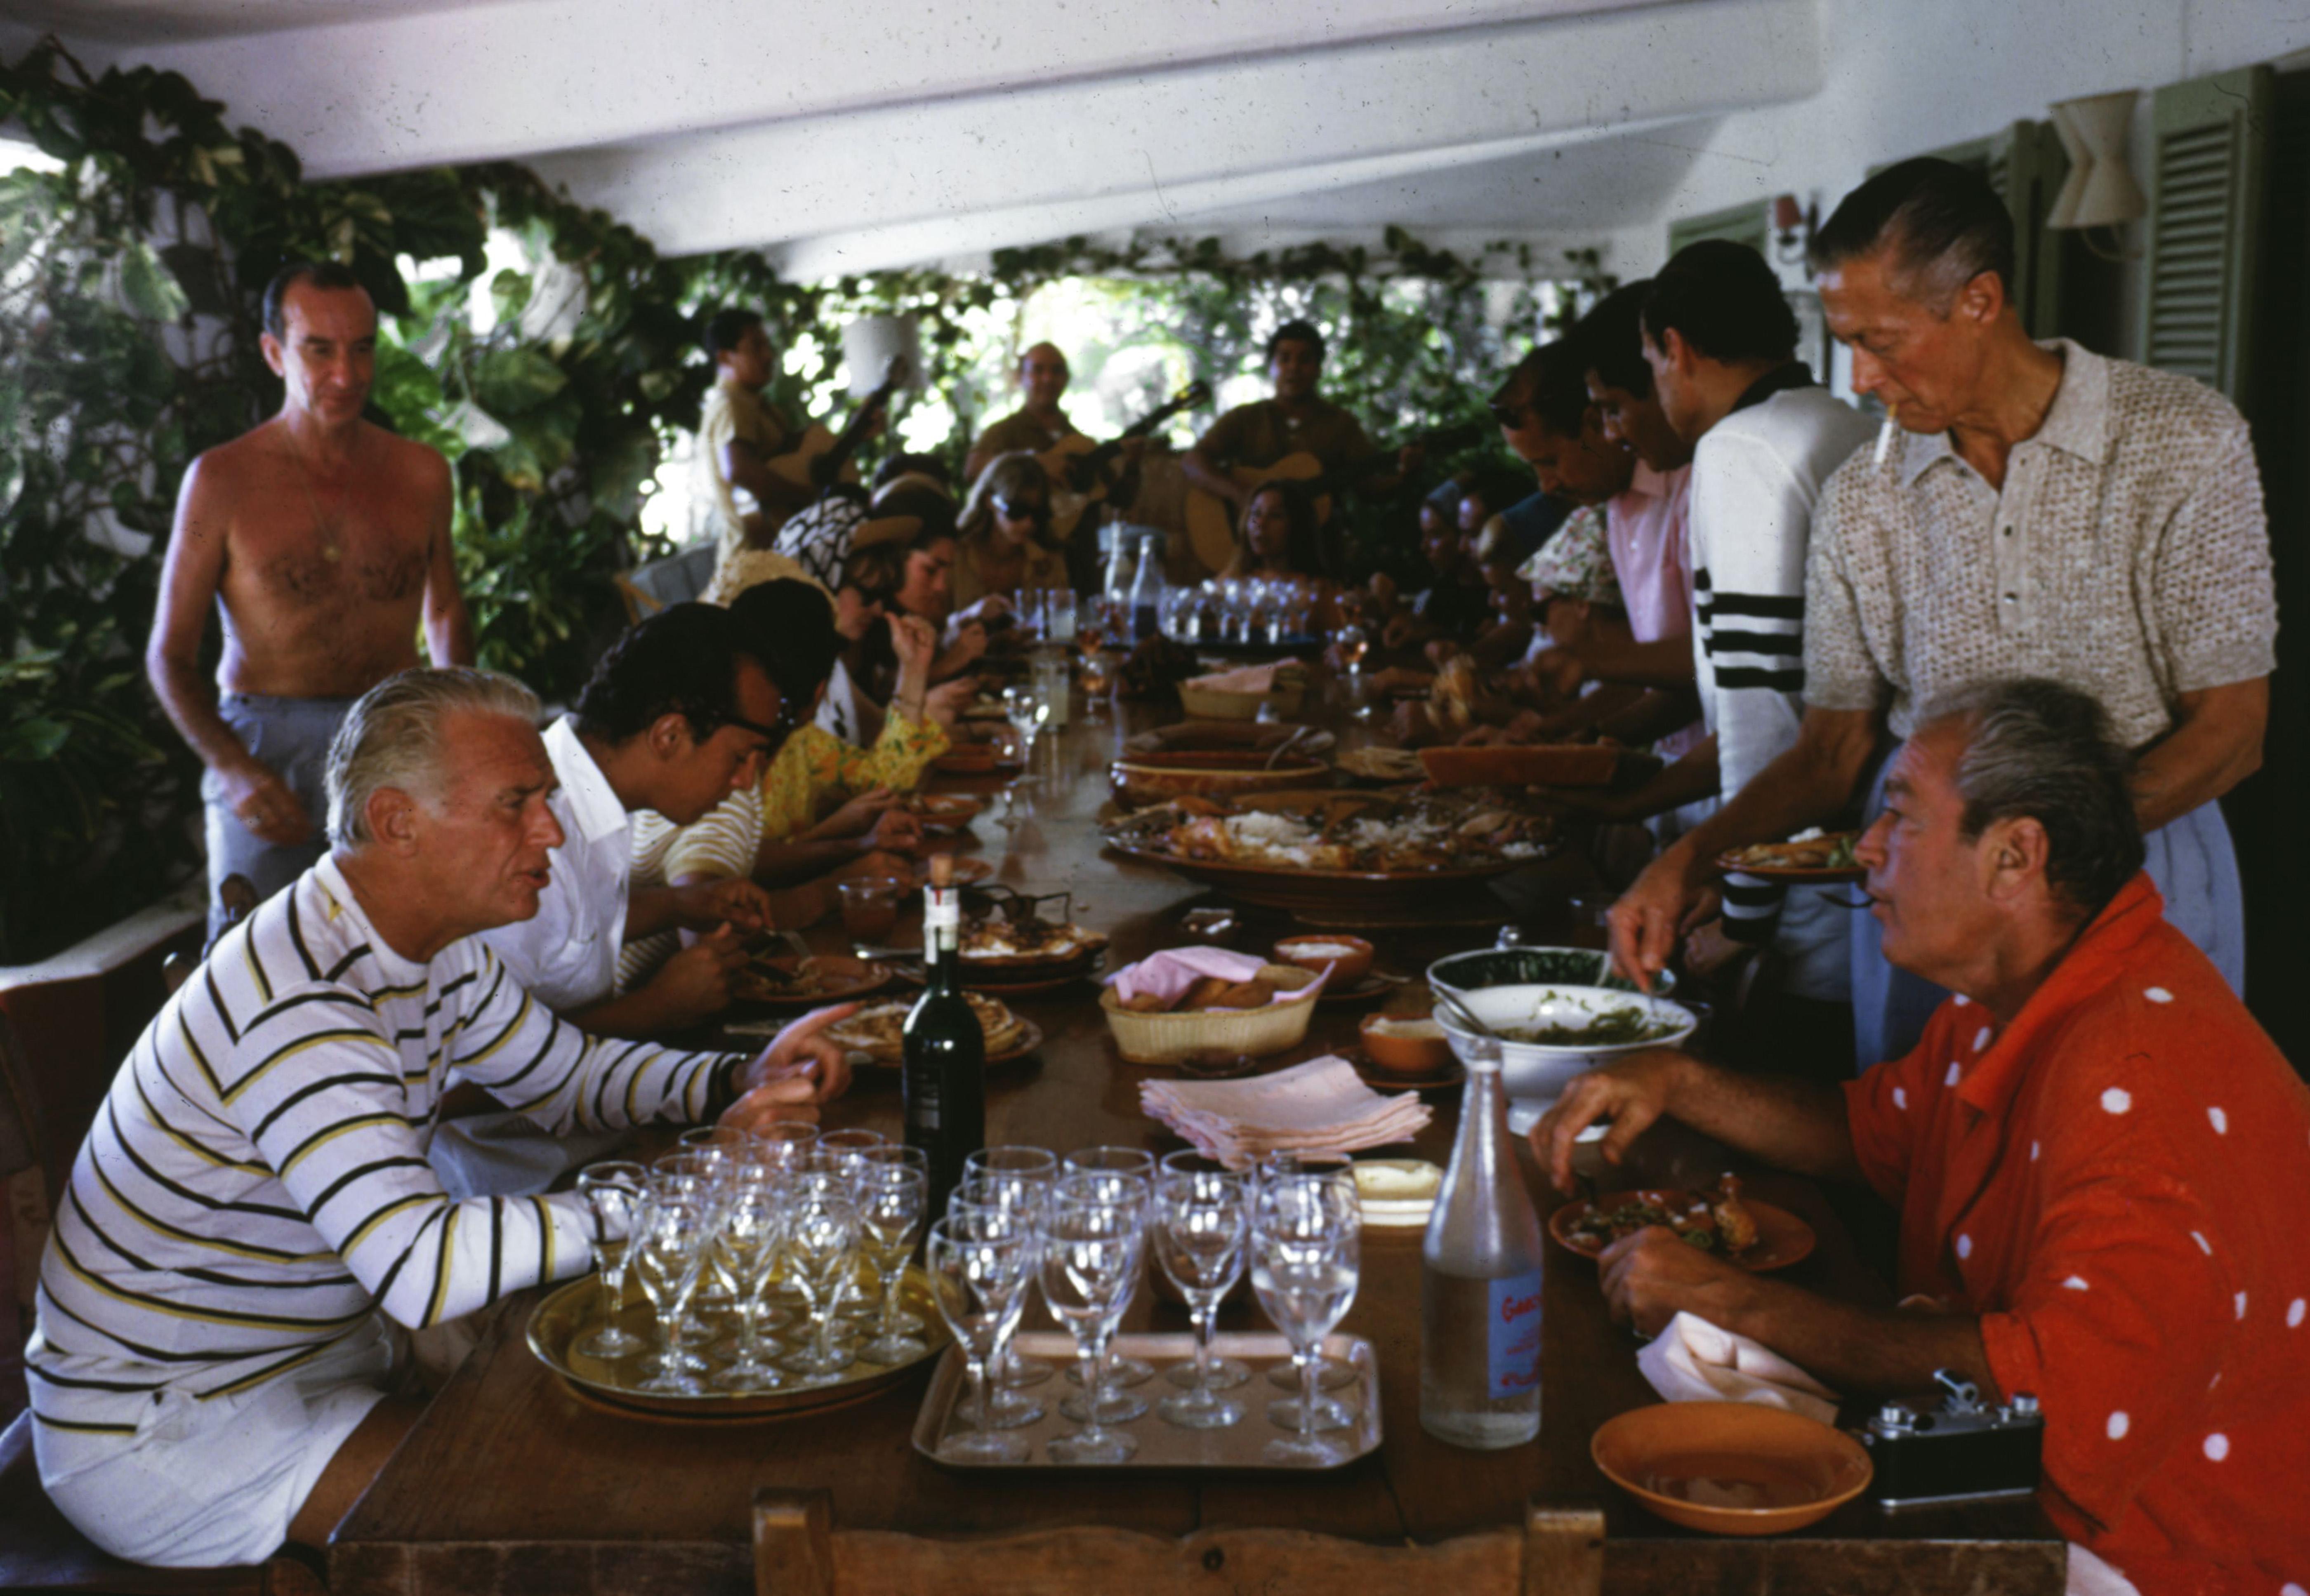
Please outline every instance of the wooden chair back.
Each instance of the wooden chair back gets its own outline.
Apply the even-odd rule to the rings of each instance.
[[[1255,1590],[1264,1596],[1337,1596],[1342,1592],[1395,1589],[1515,1592],[1519,1596],[1598,1596],[1602,1587],[1604,1530],[1601,1508],[1529,1505],[1522,1532],[1500,1528],[1426,1546],[1371,1544],[1296,1531],[1246,1529],[1200,1531],[1175,1540],[1095,1525],[1003,1537],[938,1540],[892,1531],[844,1531],[835,1526],[830,1492],[765,1489],[756,1493],[753,1515],[757,1596],[920,1596],[928,1591],[984,1592],[990,1596],[1081,1596],[1089,1592],[1130,1592],[1134,1596],[1218,1596]]]

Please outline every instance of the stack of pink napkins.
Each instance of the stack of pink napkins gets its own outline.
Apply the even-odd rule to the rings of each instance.
[[[1385,1097],[1366,1087],[1345,1060],[1326,1055],[1274,1073],[1244,1080],[1215,1081],[1151,1080],[1141,1085],[1142,1105],[1151,1116],[1233,1170],[1249,1168],[1272,1151],[1286,1150],[1302,1154],[1342,1154],[1411,1139],[1431,1119],[1431,1111],[1413,1091]]]

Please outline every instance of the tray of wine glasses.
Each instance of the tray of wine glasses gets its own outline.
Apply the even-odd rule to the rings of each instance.
[[[710,1333],[687,1339],[706,1366],[694,1375],[694,1389],[679,1392],[647,1389],[663,1344],[656,1317],[638,1285],[630,1277],[615,1314],[607,1313],[601,1277],[590,1274],[567,1282],[539,1301],[527,1323],[527,1341],[534,1354],[582,1400],[636,1416],[712,1422],[760,1419],[851,1403],[893,1386],[946,1349],[951,1339],[921,1268],[909,1264],[899,1285],[900,1308],[924,1322],[912,1334],[922,1349],[889,1365],[855,1357],[838,1372],[815,1376],[785,1369],[784,1360],[801,1350],[810,1331],[799,1309],[789,1309],[795,1318],[763,1329],[761,1362],[774,1370],[778,1383],[732,1391],[713,1383],[733,1359],[730,1342],[739,1327],[735,1314],[709,1299],[694,1302],[690,1310]],[[633,1340],[636,1349],[616,1356],[602,1357],[586,1349],[595,1335],[612,1324]],[[852,1342],[863,1343],[874,1333],[871,1318],[842,1332]]]
[[[1179,1396],[1183,1388],[1170,1377],[1174,1367],[1194,1367],[1195,1337],[1186,1333],[1126,1333],[1113,1338],[1113,1357],[1142,1361],[1154,1368],[1152,1377],[1110,1393],[1144,1401],[1146,1412],[1127,1419],[1101,1416],[1107,1429],[1127,1433],[1138,1444],[1125,1462],[1095,1464],[1055,1462],[1048,1444],[1078,1434],[1084,1427],[1059,1410],[1062,1398],[1080,1399],[1081,1386],[1064,1373],[1012,1393],[1044,1410],[1040,1417],[1007,1430],[1025,1444],[1018,1461],[979,1461],[942,1453],[942,1441],[976,1427],[961,1348],[951,1348],[936,1369],[913,1432],[916,1451],[945,1467],[976,1470],[1029,1470],[1090,1467],[1133,1471],[1179,1469],[1320,1471],[1337,1468],[1377,1450],[1383,1435],[1376,1349],[1362,1337],[1333,1332],[1322,1344],[1325,1373],[1321,1397],[1340,1406],[1325,1435],[1336,1444],[1324,1461],[1279,1462],[1265,1453],[1270,1440],[1290,1433],[1268,1409],[1297,1390],[1272,1382],[1269,1376],[1292,1368],[1290,1343],[1282,1334],[1272,1332],[1220,1332],[1211,1339],[1212,1357],[1241,1364],[1250,1378],[1213,1393],[1242,1410],[1235,1422],[1197,1428],[1169,1421],[1159,1412],[1165,1398]],[[1063,1366],[1076,1362],[1076,1343],[1064,1331],[1019,1331],[1009,1344],[1018,1357]]]

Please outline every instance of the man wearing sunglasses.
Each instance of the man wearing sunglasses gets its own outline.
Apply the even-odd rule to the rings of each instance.
[[[787,706],[760,663],[740,647],[738,631],[726,611],[708,604],[682,603],[651,616],[626,634],[602,659],[573,713],[546,728],[543,738],[560,785],[551,801],[566,838],[552,853],[551,877],[535,916],[484,933],[510,972],[539,1001],[594,1034],[646,1037],[682,1028],[728,1006],[731,977],[746,962],[740,932],[769,928],[777,910],[770,893],[743,879],[678,887],[633,885],[631,813],[654,811],[677,826],[693,824],[733,792],[756,779],[810,706]],[[619,951],[625,942],[674,927],[705,933],[630,992],[615,992]]]

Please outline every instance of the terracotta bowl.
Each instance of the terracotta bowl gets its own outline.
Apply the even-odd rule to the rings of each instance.
[[[1262,751],[1195,750],[1132,755],[1114,760],[1108,770],[1113,789],[1130,803],[1151,804],[1185,795],[1221,798],[1300,788],[1326,778],[1329,768],[1322,759],[1288,751],[1269,768],[1270,754]]]
[[[1411,1079],[1433,1076],[1452,1064],[1454,1057],[1449,1038],[1437,1022],[1425,1017],[1376,1014],[1363,1019],[1359,1034],[1365,1054],[1381,1070]],[[1400,1028],[1416,1026],[1433,1028],[1434,1035],[1403,1035],[1376,1028],[1385,1025]]]
[[[1324,933],[1285,938],[1273,945],[1272,955],[1277,962],[1300,967],[1321,974],[1327,967],[1333,970],[1327,990],[1336,991],[1353,984],[1368,975],[1376,955],[1371,943],[1353,935]]]
[[[1740,1402],[1671,1402],[1621,1412],[1594,1433],[1590,1451],[1600,1470],[1655,1514],[1684,1526],[1715,1533],[1753,1536],[1784,1532],[1813,1524],[1866,1489],[1874,1473],[1867,1451],[1854,1439],[1832,1427],[1782,1410]]]

